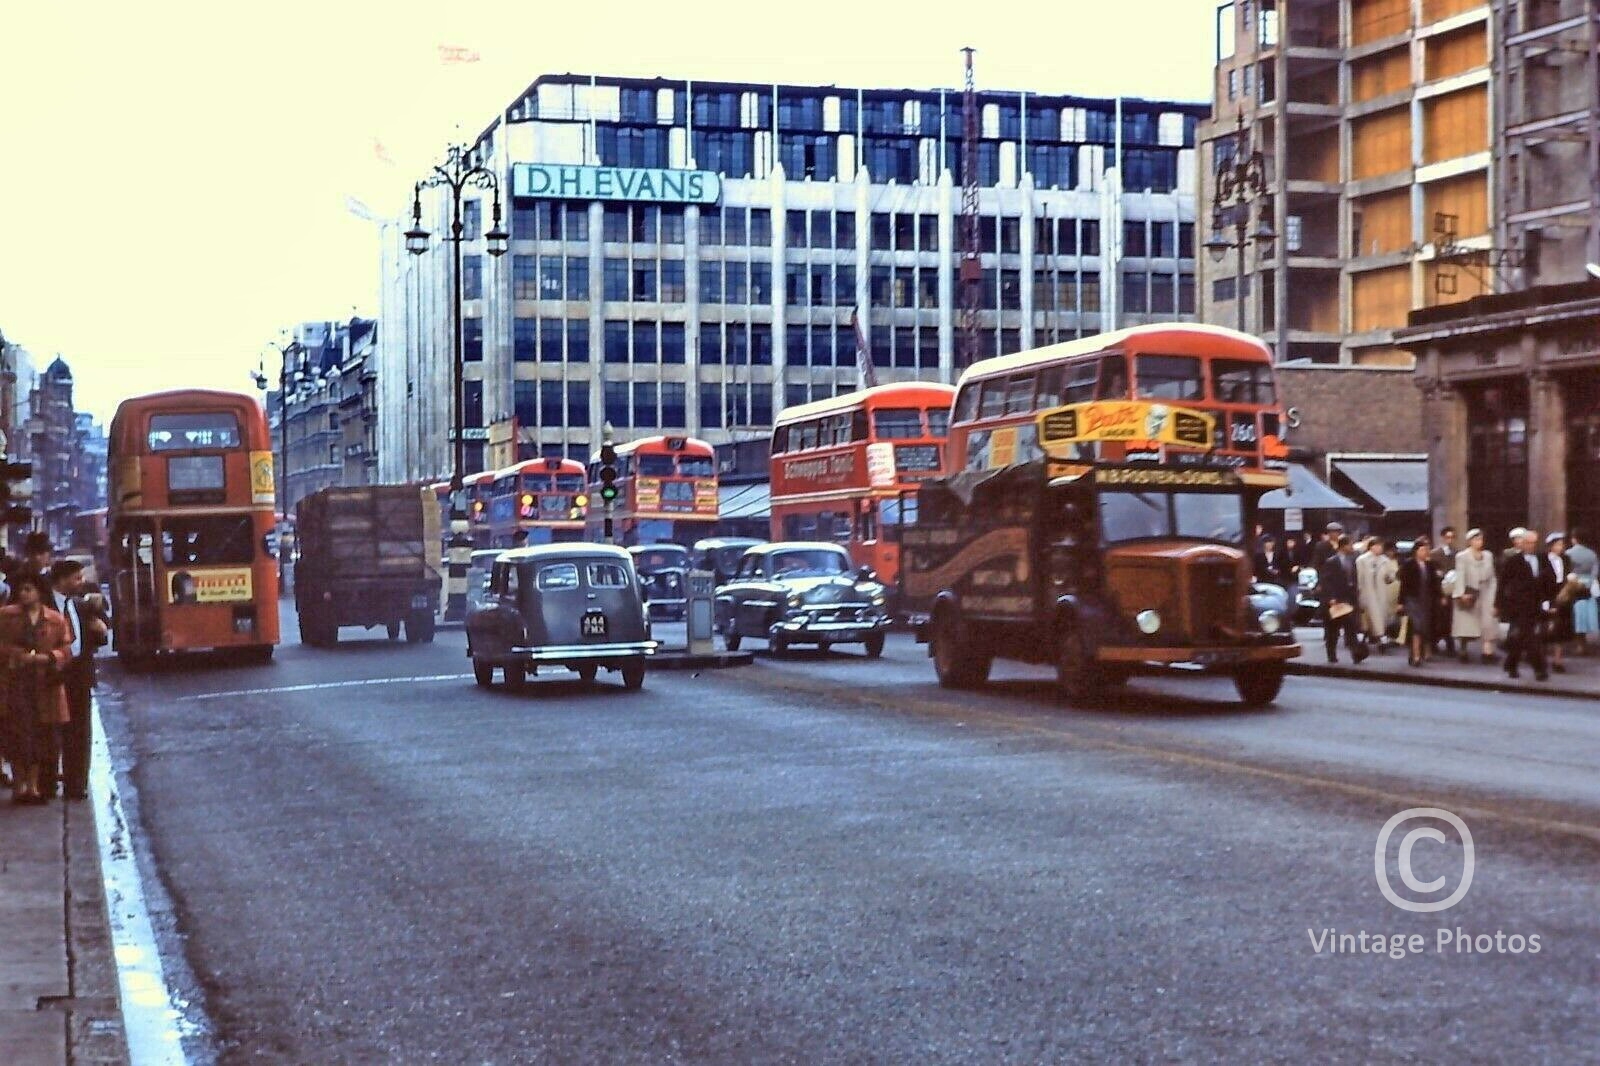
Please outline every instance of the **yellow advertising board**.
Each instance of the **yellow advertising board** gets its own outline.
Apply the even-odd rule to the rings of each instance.
[[[1157,443],[1200,449],[1211,448],[1215,422],[1211,416],[1190,409],[1147,401],[1094,401],[1063,406],[1044,411],[1037,416],[1038,441],[1048,454],[1054,446],[1103,441]]]
[[[168,583],[168,602],[174,604],[207,604],[249,602],[253,597],[252,569],[246,567],[212,567],[179,569],[171,572]]]
[[[697,479],[694,483],[694,512],[701,514],[718,515],[720,506],[717,482],[713,479]]]
[[[646,511],[659,509],[661,502],[661,483],[659,479],[639,477],[635,481],[635,508],[640,511]]]
[[[273,454],[269,451],[252,451],[249,455],[252,501],[256,505],[271,505],[275,503],[275,483]]]

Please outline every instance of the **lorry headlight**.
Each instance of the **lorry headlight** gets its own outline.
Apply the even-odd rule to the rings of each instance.
[[[1146,609],[1137,614],[1135,620],[1137,626],[1141,632],[1147,635],[1153,635],[1160,629],[1162,621],[1158,612],[1153,609]]]
[[[1278,612],[1270,609],[1261,613],[1258,617],[1258,623],[1262,632],[1269,635],[1277,633],[1282,628],[1282,617]]]

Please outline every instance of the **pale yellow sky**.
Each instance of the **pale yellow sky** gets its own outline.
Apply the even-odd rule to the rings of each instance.
[[[981,87],[1202,100],[1209,95],[1213,0],[1058,0],[1050,4],[995,0],[962,5],[809,1],[797,5],[703,0],[690,4],[543,4],[482,0],[468,5],[352,0],[289,0],[267,5],[168,0],[12,3],[0,15],[0,205],[0,331],[45,363],[59,351],[75,369],[80,405],[106,418],[123,396],[189,384],[244,389],[265,344],[293,322],[376,312],[376,228],[346,211],[347,195],[392,210],[452,136],[471,137],[540,73],[565,71],[850,85],[928,87],[959,84],[961,45],[975,45]],[[469,48],[480,62],[443,65],[441,45]],[[392,164],[380,162],[374,143],[383,143]]]

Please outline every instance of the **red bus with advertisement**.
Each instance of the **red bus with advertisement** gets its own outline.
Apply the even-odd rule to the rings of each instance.
[[[618,494],[613,510],[615,543],[626,547],[655,543],[675,543],[688,547],[713,534],[720,514],[716,457],[711,444],[686,436],[661,435],[617,445]],[[587,514],[586,539],[597,542],[603,538],[604,507],[599,504],[599,460],[597,452],[588,469],[590,506]]]
[[[588,497],[586,493],[587,479],[584,465],[575,459],[542,458],[524,461],[495,473],[489,487],[488,521],[490,548],[582,541]]]
[[[177,390],[124,400],[111,423],[108,445],[110,500],[107,514],[114,645],[121,659],[140,666],[159,654],[202,649],[232,650],[257,663],[268,661],[279,638],[277,562],[270,550],[276,513],[273,458],[266,416],[255,398],[223,391]]]
[[[781,411],[774,429],[771,450],[771,535],[774,540],[834,541],[847,547],[855,564],[873,568],[885,584],[894,587],[899,573],[897,531],[916,522],[916,488],[922,480],[940,475],[954,387],[937,383],[907,382],[882,385]]]
[[[1245,484],[1279,486],[1286,482],[1288,449],[1282,438],[1283,417],[1276,391],[1270,349],[1255,337],[1220,327],[1173,323],[1137,327],[978,362],[962,373],[952,414],[946,458],[950,473],[997,469],[1044,457],[1034,422],[1040,411],[1073,406],[1098,424],[1085,430],[1095,441],[1083,458],[1109,463],[1164,462],[1180,466],[1233,468]],[[1214,420],[1209,441],[1179,441],[1170,434],[1170,414],[1178,409],[1203,413]]]

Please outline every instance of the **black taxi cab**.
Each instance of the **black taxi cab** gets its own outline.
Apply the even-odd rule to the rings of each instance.
[[[625,549],[606,545],[567,543],[508,550],[496,557],[481,605],[466,616],[468,651],[478,685],[491,686],[497,667],[508,685],[517,685],[543,667],[560,667],[577,674],[585,683],[593,682],[601,669],[617,672],[626,688],[637,689],[643,685],[647,662],[658,646],[651,636],[646,603],[632,558]]]

